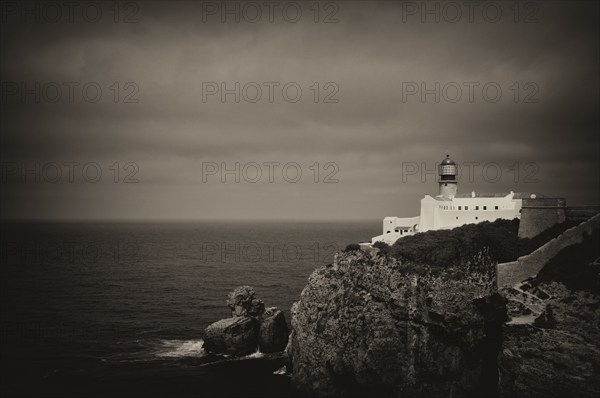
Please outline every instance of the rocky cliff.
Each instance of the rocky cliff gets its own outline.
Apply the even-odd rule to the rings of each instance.
[[[495,393],[497,377],[496,358],[501,342],[501,326],[507,318],[504,300],[496,292],[496,268],[487,251],[483,250],[459,260],[454,266],[445,268],[402,263],[392,258],[376,257],[361,252],[339,253],[331,265],[317,269],[311,276],[297,303],[292,308],[292,333],[288,348],[294,385],[305,395],[322,397],[347,396],[449,396],[489,395]]]
[[[561,283],[551,282],[534,287],[528,284],[522,287],[523,293],[517,295],[514,291],[505,293],[509,300],[513,319],[503,327],[503,348],[498,358],[499,374],[499,396],[503,398],[520,397],[558,398],[567,397],[575,397],[579,398],[600,396],[600,296],[587,292],[571,290]],[[534,296],[524,304],[515,308],[514,302],[521,303],[523,295]]]
[[[597,228],[593,233],[585,236],[582,242],[565,248],[548,262],[536,276],[516,286],[502,289],[502,294],[509,299],[508,306],[511,319],[503,328],[504,342],[498,361],[500,378],[499,393],[501,397],[595,397],[600,396],[600,244],[600,233]]]
[[[600,230],[597,216],[565,231],[527,258],[535,272],[528,271],[498,292],[497,254],[511,248],[488,250],[495,242],[505,242],[506,223],[468,225],[449,231],[420,234],[400,240],[384,256],[353,251],[337,254],[333,264],[317,269],[311,276],[297,303],[292,307],[292,333],[287,349],[293,383],[303,396],[330,397],[338,396],[419,397],[594,397],[600,395]]]

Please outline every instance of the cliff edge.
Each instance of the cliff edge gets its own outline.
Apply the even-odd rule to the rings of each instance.
[[[312,274],[298,301],[292,308],[292,333],[288,347],[293,383],[303,395],[322,397],[345,396],[453,396],[487,396],[495,394],[497,387],[496,357],[500,349],[502,324],[507,320],[505,301],[496,292],[496,267],[487,250],[483,249],[462,258],[447,268],[403,263],[391,257],[375,256],[358,251],[337,254],[332,264],[318,269]]]

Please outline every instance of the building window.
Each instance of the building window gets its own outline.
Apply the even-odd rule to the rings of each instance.
[[[458,206],[458,210],[462,210],[462,206]]]
[[[468,206],[465,206],[465,210],[468,210]]]
[[[388,230],[386,233],[390,233],[391,231]]]
[[[498,210],[498,206],[495,206],[495,210]]]
[[[479,206],[477,206],[476,205],[475,210],[479,210]]]
[[[478,220],[478,217],[475,217],[476,220]]]
[[[456,217],[456,220],[458,220],[458,217]]]
[[[487,210],[487,206],[483,206],[483,210]]]

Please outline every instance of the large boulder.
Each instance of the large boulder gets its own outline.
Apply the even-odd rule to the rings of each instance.
[[[210,352],[227,354],[240,356],[249,354],[255,352],[258,346],[259,324],[257,320],[251,317],[233,317],[218,321],[208,326],[205,331],[203,348]]]
[[[257,317],[261,316],[265,308],[264,303],[260,300],[255,298],[255,292],[253,288],[249,286],[239,286],[230,293],[229,294],[227,302],[228,306],[232,312],[232,316],[250,316]]]
[[[288,336],[289,332],[285,318],[284,313],[276,307],[269,307],[264,313],[261,319],[259,338],[259,348],[261,352],[266,353],[280,352],[284,350],[288,342]]]
[[[355,252],[337,254],[333,264],[316,270],[309,278],[309,282],[292,308],[292,330],[289,348],[293,382],[303,395],[322,397],[356,396],[449,397],[494,395],[496,384],[496,358],[501,342],[501,325],[506,319],[506,303],[496,292],[496,267],[486,250],[461,259],[460,264],[444,268],[403,264],[395,259]]]
[[[203,347],[206,351],[219,354],[229,354],[241,356],[256,352],[259,348],[264,353],[282,352],[285,348],[288,340],[288,329],[283,312],[272,306],[266,312],[263,301],[256,298],[254,290],[251,286],[238,286],[228,296],[227,304],[232,313],[232,317],[218,321],[208,326],[204,334],[204,342]]]

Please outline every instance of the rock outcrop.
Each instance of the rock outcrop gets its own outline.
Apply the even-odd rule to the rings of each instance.
[[[258,345],[259,325],[258,321],[251,317],[233,317],[218,321],[208,326],[205,332],[203,348],[207,351],[215,353],[222,353],[234,355],[246,355],[255,352]]]
[[[495,393],[497,377],[496,358],[501,343],[501,326],[506,320],[505,302],[496,292],[496,267],[486,250],[461,260],[459,265],[443,268],[401,263],[395,259],[358,252],[337,254],[333,264],[316,270],[310,277],[300,299],[292,308],[292,334],[288,348],[293,384],[305,395],[322,397],[347,396],[385,396],[400,397],[430,396],[457,397],[471,395],[486,396]]]
[[[265,310],[265,307],[263,301],[255,298],[255,293],[252,287],[248,286],[240,286],[229,293],[227,303],[232,312],[232,316],[245,316],[260,317]]]
[[[512,321],[503,327],[503,349],[498,357],[499,379],[499,394],[500,398],[519,397],[557,398],[562,397],[600,397],[600,296],[591,292],[571,290],[560,282],[548,282],[533,286],[527,283],[520,289],[538,298],[541,305],[532,306],[526,301],[525,305],[527,316],[514,312]],[[523,295],[515,295],[515,290],[504,289],[502,293],[508,297],[510,301],[522,302]]]
[[[583,241],[564,248],[544,265],[537,275],[509,288],[503,288],[501,294],[507,298],[511,320],[503,328],[504,341],[502,350],[498,358],[499,378],[499,397],[527,397],[554,398],[574,396],[579,397],[600,397],[600,248],[598,244],[600,233],[597,223],[591,233],[583,234]]]
[[[264,313],[261,319],[259,337],[259,348],[260,352],[267,353],[280,352],[284,350],[288,342],[288,327],[285,318],[284,313],[276,307],[269,307]]]
[[[573,396],[582,397],[600,397],[600,248],[598,244],[600,233],[596,228],[591,234],[585,235],[582,242],[565,248],[549,261],[536,276],[510,288],[505,288],[500,292],[507,298],[512,320],[503,327],[504,343],[498,361],[500,379],[499,386],[499,396],[503,398],[516,396],[548,398]]]
[[[275,307],[271,307],[266,310],[263,301],[256,298],[254,290],[251,286],[240,286],[232,291],[228,297],[227,304],[231,311],[232,317],[220,320],[208,326],[205,331],[203,349],[213,353],[241,356],[250,354],[259,350],[265,353],[282,352],[288,343],[288,329],[284,314]]]

